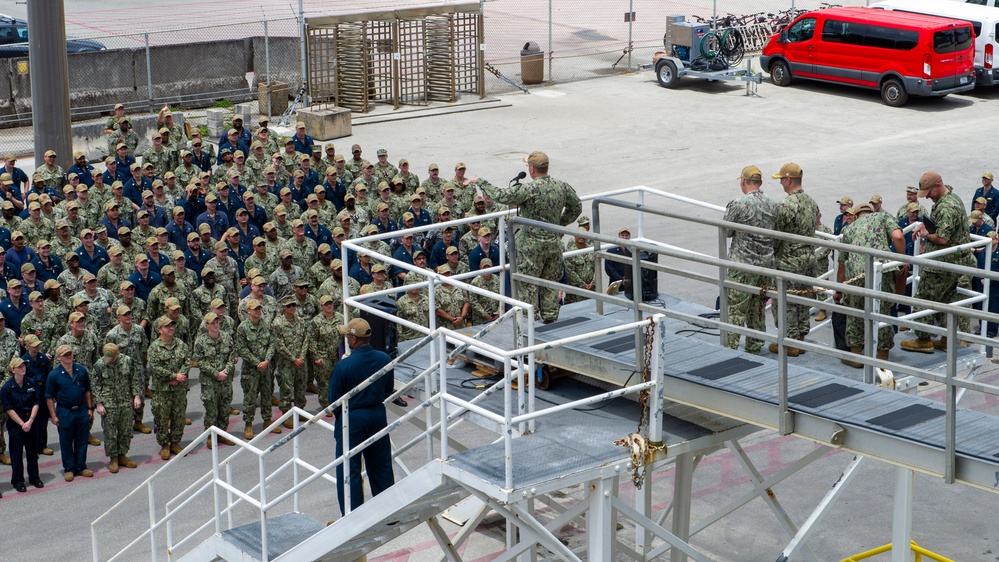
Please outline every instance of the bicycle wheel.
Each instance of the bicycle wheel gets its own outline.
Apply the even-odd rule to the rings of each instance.
[[[727,29],[723,35],[721,43],[723,53],[727,59],[729,64],[733,66],[738,65],[743,59],[745,52],[745,42],[741,32],[736,29]]]
[[[710,60],[718,56],[718,55],[722,50],[722,44],[717,32],[712,31],[705,34],[701,39],[698,46],[702,59]]]

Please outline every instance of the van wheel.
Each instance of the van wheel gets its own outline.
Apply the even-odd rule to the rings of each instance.
[[[903,84],[897,79],[891,78],[884,81],[881,87],[881,95],[883,102],[887,105],[894,107],[901,107],[907,102],[908,94]]]
[[[679,77],[676,65],[671,60],[664,60],[659,64],[656,72],[658,81],[661,86],[665,88],[671,88],[675,87],[679,80]]]
[[[777,60],[771,65],[770,72],[770,77],[773,84],[778,86],[785,87],[790,85],[792,78],[790,70],[786,62],[782,60]]]

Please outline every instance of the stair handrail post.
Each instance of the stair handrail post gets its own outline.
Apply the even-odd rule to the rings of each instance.
[[[444,397],[447,395],[447,361],[440,361],[439,392],[439,414],[441,419],[440,430],[440,436],[441,448],[440,459],[444,461],[448,460],[448,425],[446,421],[448,404]],[[443,358],[447,357],[446,342],[446,337],[438,333],[437,340],[438,356]],[[430,435],[432,416],[428,416],[427,431]],[[426,408],[429,414],[433,408]]]
[[[297,489],[293,496],[293,509],[295,513],[300,512],[300,490],[297,488],[300,481],[300,468],[299,464],[300,456],[300,432],[295,431],[299,428],[299,415],[293,412],[292,416],[294,429],[294,436],[292,445],[293,455],[292,474],[293,472],[293,486]]]
[[[341,440],[342,446],[341,450],[343,459],[342,464],[343,482],[339,482],[344,491],[344,502],[343,517],[351,512],[351,495],[350,484],[351,474],[349,428],[349,400],[342,400],[340,420],[336,420],[341,423]]]
[[[233,495],[231,490],[232,480],[232,463],[226,463],[226,483],[230,486],[226,488],[227,502],[227,529],[232,529],[234,525],[233,506]]]
[[[156,526],[156,514],[155,510],[156,500],[153,481],[148,483],[147,493],[149,506],[149,517],[150,529]],[[156,543],[156,532],[150,532],[150,544],[151,560],[154,562],[158,559]]]
[[[512,359],[508,358],[504,361],[504,379],[506,382],[503,389],[504,395],[504,423],[503,432],[505,455],[505,487],[512,490],[513,484],[512,455],[513,426],[512,428],[512,403],[513,395],[511,387],[512,381]]]
[[[261,548],[262,558],[261,562],[268,562],[269,558],[268,553],[267,512],[266,464],[265,455],[258,455],[258,468],[260,483],[259,487],[260,505],[259,512],[260,510]]]
[[[222,531],[221,508],[220,485],[219,456],[217,435],[213,427],[209,436],[212,446],[212,460],[213,482],[213,498],[215,514],[215,533],[219,535]]]
[[[441,414],[443,419],[446,406],[442,396],[445,391],[446,372],[445,374],[447,356],[445,344],[447,339],[441,334],[437,333],[429,348],[431,364],[439,364],[439,372],[437,380],[440,386]],[[433,415],[432,408],[426,408],[424,414],[424,421],[426,425],[426,446],[427,462],[431,462],[434,458],[433,443],[433,436],[429,429],[433,424]],[[433,369],[429,369],[424,378],[424,401],[432,400],[433,391],[436,386]],[[431,295],[434,291],[435,279],[431,279],[428,291]],[[430,311],[437,310],[432,302],[429,306]],[[429,317],[433,318],[435,314],[431,312]],[[447,447],[442,444],[442,450]]]
[[[653,443],[662,443],[662,427],[664,392],[664,372],[666,348],[665,327],[666,317],[662,314],[657,314],[652,317],[653,329],[653,343],[650,361],[650,379],[655,382],[655,393],[649,403],[649,440]]]

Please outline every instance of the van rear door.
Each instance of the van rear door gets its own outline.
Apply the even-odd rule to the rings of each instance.
[[[931,54],[924,54],[923,69],[924,77],[928,75],[931,80],[933,91],[942,90],[968,84],[969,80],[969,74],[973,68],[973,53],[972,48],[974,37],[970,24],[964,23],[950,26],[932,31],[931,44]]]

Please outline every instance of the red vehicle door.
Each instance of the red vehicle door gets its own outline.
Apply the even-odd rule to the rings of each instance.
[[[807,78],[815,78],[814,62],[818,41],[815,33],[817,18],[813,17],[803,17],[789,26],[786,32],[787,40],[784,46],[784,54],[790,65],[792,75]]]

